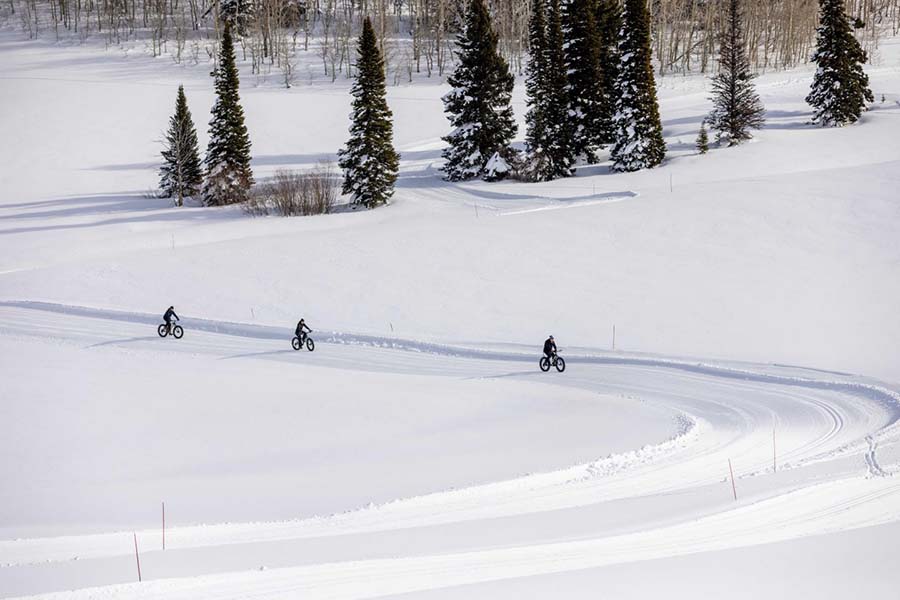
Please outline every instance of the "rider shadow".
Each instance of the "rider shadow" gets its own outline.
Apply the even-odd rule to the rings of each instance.
[[[277,350],[247,353],[221,357],[219,360],[224,360],[244,358],[250,358],[271,355],[294,353],[296,351],[283,349],[281,350]]]
[[[123,344],[142,341],[151,341],[157,338],[154,336],[139,336],[141,337],[136,337],[120,339],[115,339],[96,343],[85,347],[88,349],[110,345]]]
[[[500,374],[468,377],[463,380],[494,379],[528,376],[544,375],[542,372],[536,372],[532,370],[527,371],[518,371]]]

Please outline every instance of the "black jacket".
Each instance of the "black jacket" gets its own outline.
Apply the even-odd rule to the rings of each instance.
[[[555,342],[551,339],[548,338],[544,344],[543,350],[544,354],[549,355],[556,352],[557,348]]]
[[[312,332],[311,328],[303,322],[298,322],[297,326],[295,330],[295,335],[299,337],[305,328],[307,332]]]
[[[170,322],[174,316],[175,320],[180,320],[176,313],[175,312],[172,308],[168,308],[163,317],[166,322]]]

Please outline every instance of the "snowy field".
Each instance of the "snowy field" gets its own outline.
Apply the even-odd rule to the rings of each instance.
[[[895,558],[900,550],[900,132],[900,40],[885,41],[869,74],[877,102],[857,126],[830,130],[808,126],[810,69],[765,74],[757,81],[769,121],[751,144],[697,156],[692,145],[709,104],[703,77],[658,79],[669,161],[654,171],[612,175],[605,164],[580,169],[577,177],[545,184],[441,182],[438,167],[446,123],[439,98],[448,89],[436,80],[388,88],[402,170],[394,203],[374,211],[291,219],[247,217],[238,209],[175,208],[146,194],[156,185],[160,142],[180,82],[184,84],[202,143],[212,94],[208,65],[180,66],[139,52],[30,42],[4,30],[0,42],[0,596],[77,599],[340,599],[383,597],[426,599],[785,597],[894,597],[900,581]],[[331,158],[346,139],[349,83],[304,82],[289,90],[257,82],[244,70],[242,93],[257,179]],[[565,373],[540,373],[539,344],[552,332],[569,364]],[[183,318],[184,340],[159,339],[154,328],[171,303]],[[288,341],[301,314],[313,328],[317,351],[296,353]],[[143,582],[137,584],[134,539],[140,547]],[[524,120],[523,89],[516,87],[517,118]],[[161,503],[166,502],[166,549],[162,550]]]

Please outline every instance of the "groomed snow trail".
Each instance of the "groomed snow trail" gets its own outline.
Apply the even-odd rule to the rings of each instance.
[[[186,333],[183,341],[161,340],[154,333],[157,316],[26,301],[0,302],[0,335],[44,340],[86,348],[120,348],[137,353],[186,353],[245,361],[263,360],[370,371],[469,378],[540,378],[540,382],[615,395],[630,395],[679,415],[675,438],[556,471],[537,473],[494,483],[397,500],[335,515],[280,522],[242,523],[180,527],[167,531],[167,551],[146,551],[148,578],[177,578],[123,585],[96,575],[75,582],[104,586],[48,595],[55,598],[363,598],[732,548],[900,521],[900,483],[895,479],[900,395],[888,385],[850,375],[771,365],[724,364],[587,351],[565,352],[570,366],[564,375],[537,373],[536,355],[527,348],[487,349],[476,344],[448,345],[362,335],[316,332],[317,352],[297,355],[287,347],[289,332],[277,327],[205,320],[182,315]],[[91,562],[94,572],[133,556],[132,532],[111,533],[0,541],[0,578],[36,576]],[[269,570],[242,573],[286,543],[297,555]],[[321,560],[309,547],[331,539],[338,549]],[[733,501],[727,461],[734,465],[739,501]],[[596,517],[599,511],[620,515],[615,522]],[[144,530],[137,537],[155,539],[160,531]],[[363,539],[378,550],[354,548]]]

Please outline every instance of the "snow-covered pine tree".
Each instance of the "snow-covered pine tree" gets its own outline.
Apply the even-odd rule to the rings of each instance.
[[[542,147],[546,136],[546,129],[544,113],[545,107],[543,92],[546,86],[545,81],[546,71],[546,9],[545,0],[532,0],[531,7],[531,12],[528,25],[529,41],[529,58],[526,67],[525,90],[528,109],[525,119],[526,123],[526,146],[531,152]]]
[[[696,141],[696,148],[699,154],[704,154],[708,153],[709,149],[709,142],[708,133],[706,127],[706,122],[705,120],[701,122],[700,129]]]
[[[509,145],[517,130],[511,103],[511,96],[514,85],[514,79],[505,60],[498,52],[498,38],[491,25],[491,18],[483,0],[471,0],[466,13],[464,27],[458,36],[456,53],[459,64],[448,80],[453,89],[443,97],[444,109],[454,130],[442,139],[450,145],[441,153],[447,161],[443,168],[446,179],[453,181],[464,180],[482,176],[493,178],[502,176],[505,170],[505,160],[514,154]],[[490,160],[493,173],[488,173],[486,167]]]
[[[653,71],[650,32],[650,23],[646,0],[624,0],[623,20],[618,51],[621,57],[616,85],[618,95],[614,119],[615,131],[615,142],[611,153],[614,171],[632,171],[658,166],[665,157],[666,147],[663,139]]]
[[[357,75],[351,90],[353,98],[351,118],[350,137],[345,147],[339,153],[339,166],[344,170],[343,193],[352,195],[354,203],[371,208],[387,202],[392,195],[398,174],[399,157],[393,146],[392,112],[387,105],[384,66],[377,39],[369,17],[365,17],[358,45]]]
[[[230,26],[226,24],[220,48],[219,66],[214,72],[217,99],[213,107],[209,133],[210,138],[205,159],[206,175],[203,187],[204,203],[209,206],[232,204],[245,201],[254,182],[250,162],[250,142],[239,97],[239,81]]]
[[[568,80],[567,90],[572,131],[572,150],[577,158],[582,158],[591,164],[597,163],[597,152],[610,137],[610,112],[606,99],[603,67],[600,61],[601,51],[601,39],[596,17],[596,0],[568,0],[563,7],[563,26],[565,41],[565,57]]]
[[[558,0],[549,0],[545,35],[537,65],[544,72],[535,79],[541,87],[535,90],[534,107],[540,111],[540,129],[536,129],[529,135],[527,177],[534,181],[548,181],[562,177],[568,177],[574,173],[575,153],[572,143],[572,126],[569,113],[569,100],[566,91],[566,60],[563,45],[562,16]],[[539,24],[535,24],[536,35]]]
[[[817,32],[816,49],[811,59],[819,65],[809,94],[805,100],[814,108],[813,122],[826,126],[841,126],[856,122],[866,108],[866,103],[875,101],[862,65],[867,62],[867,55],[853,34],[850,22],[845,12],[843,0],[820,0],[820,22]]]
[[[160,189],[163,197],[174,198],[177,206],[182,206],[184,198],[198,194],[203,180],[203,176],[196,131],[188,106],[183,86],[179,86],[176,101],[175,113],[170,119],[165,139],[166,146],[162,152],[163,164],[160,169]]]
[[[712,78],[712,100],[714,107],[708,118],[710,128],[715,131],[717,141],[726,140],[730,147],[752,138],[750,129],[759,129],[764,122],[764,108],[753,84],[755,75],[751,73],[743,30],[743,18],[741,0],[729,0],[724,27],[720,39],[719,71]]]
[[[618,97],[616,86],[619,61],[618,49],[619,37],[622,25],[622,20],[620,0],[597,0],[596,7],[596,24],[598,29],[600,42],[599,53],[599,62],[603,71],[602,88],[603,101],[601,122],[602,142],[605,146],[611,144],[615,141],[613,118]]]

